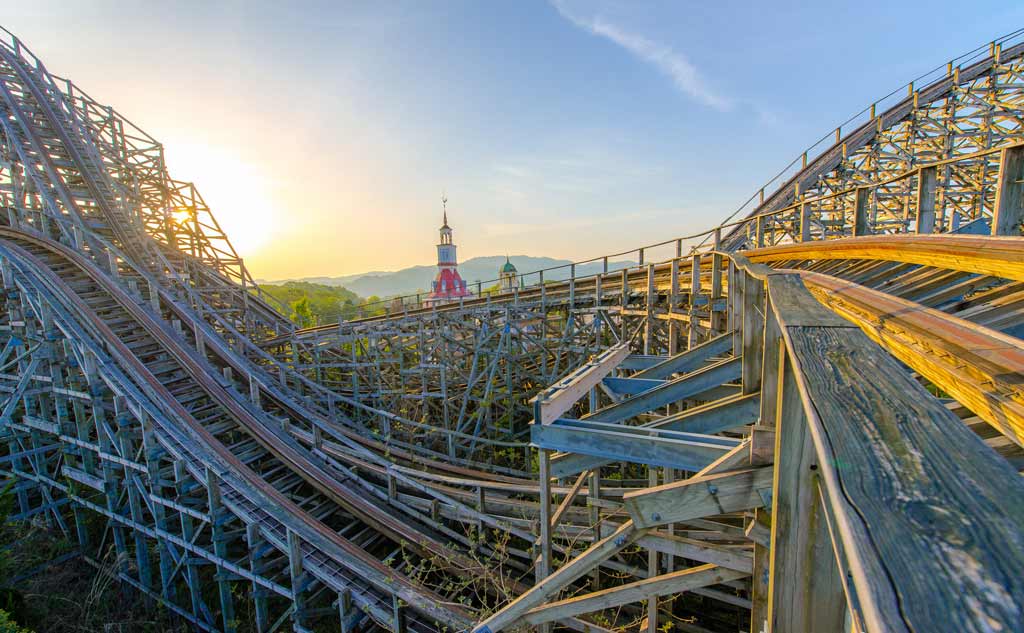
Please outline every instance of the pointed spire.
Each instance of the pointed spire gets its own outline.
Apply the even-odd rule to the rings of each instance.
[[[443,223],[442,227],[448,227],[446,208],[447,199],[446,194],[443,193],[441,198],[443,207]]]

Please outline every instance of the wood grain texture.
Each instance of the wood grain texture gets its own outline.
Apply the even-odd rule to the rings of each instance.
[[[812,411],[825,436],[815,442],[821,468],[833,471],[839,490],[828,489],[828,498],[849,529],[841,534],[858,594],[865,611],[869,630],[910,631],[1022,631],[1024,620],[1024,486],[1016,472],[919,385],[902,367],[860,332],[836,328],[792,327],[785,332],[803,392],[813,404]]]
[[[642,580],[616,587],[555,602],[533,609],[525,615],[524,620],[532,625],[635,602],[654,596],[673,594],[737,579],[750,574],[707,564],[700,566]]]
[[[801,274],[811,292],[834,310],[860,326],[867,334],[900,360],[944,390],[1015,442],[1024,446],[1024,395],[1020,392],[1024,379],[1024,347],[1019,339],[921,305],[823,274],[805,272]]]
[[[929,235],[900,235],[868,236],[771,247],[744,253],[750,262],[759,263],[784,261],[794,259],[821,259],[836,260],[853,259],[882,260],[955,270],[1024,281],[1024,237],[993,237],[966,235],[933,234]]]
[[[775,437],[776,466],[771,509],[770,578],[768,590],[768,619],[773,633],[797,633],[805,631],[841,631],[845,612],[845,596],[817,488],[818,459],[808,430],[807,421],[791,363],[785,361],[780,368],[782,375],[779,387],[777,430]]]

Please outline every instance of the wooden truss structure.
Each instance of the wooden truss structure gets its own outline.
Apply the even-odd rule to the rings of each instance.
[[[236,631],[242,618],[256,631],[500,631],[525,626],[593,631],[1015,631],[1024,621],[1024,482],[1024,342],[1024,144],[1021,45],[1008,38],[935,78],[813,156],[742,219],[713,228],[703,246],[673,239],[671,258],[630,268],[529,286],[428,308],[406,301],[382,316],[296,332],[262,296],[194,188],[168,177],[158,143],[66,80],[56,78],[13,36],[0,49],[0,221],[0,381],[3,472],[16,478],[17,512],[75,536],[80,554],[203,631]]]

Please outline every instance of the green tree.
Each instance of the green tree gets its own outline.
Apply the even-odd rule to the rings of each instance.
[[[33,633],[32,631],[26,628],[22,627],[12,620],[10,616],[6,611],[0,610],[0,633]]]
[[[316,322],[315,316],[311,308],[309,296],[303,296],[290,303],[292,311],[290,318],[299,328],[304,328],[313,326]]]
[[[6,587],[11,571],[11,563],[8,550],[5,548],[0,551],[0,633],[33,633],[28,629],[22,627],[12,618],[12,613],[24,622],[25,616],[25,603],[23,595],[17,589]],[[16,480],[12,479],[9,483],[0,490],[0,526],[5,526],[12,511],[14,501],[13,490]]]

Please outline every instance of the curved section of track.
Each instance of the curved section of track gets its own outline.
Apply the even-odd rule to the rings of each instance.
[[[237,476],[237,512],[262,525],[268,533],[284,536],[288,529],[306,537],[307,559],[325,582],[336,584],[338,591],[356,588],[352,595],[368,613],[375,614],[387,625],[391,599],[382,597],[393,593],[425,615],[451,627],[462,628],[469,622],[462,610],[441,606],[449,601],[423,586],[416,586],[380,560],[404,539],[440,556],[452,553],[341,486],[338,477],[325,472],[289,438],[272,431],[260,417],[240,404],[183,345],[130,296],[76,253],[52,243],[11,230],[1,230],[1,245],[11,258],[24,264],[23,274],[40,275],[51,292],[98,331],[135,378],[182,422],[217,463],[197,459],[193,467],[200,470],[215,466],[216,472]],[[354,545],[325,523],[326,517],[316,520],[303,507],[322,507],[325,501],[316,499],[317,494],[333,502],[353,516],[333,513],[333,521],[360,519],[372,524],[383,534],[390,534],[391,546],[383,542],[374,547]],[[298,477],[308,484],[304,490],[294,484]],[[267,523],[284,517],[283,524]],[[131,350],[123,342],[130,339]]]

